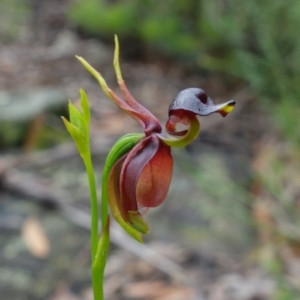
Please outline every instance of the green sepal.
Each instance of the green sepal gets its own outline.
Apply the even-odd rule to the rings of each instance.
[[[88,101],[88,98],[84,90],[82,89],[80,89],[80,97],[81,95],[80,104],[82,112],[83,119],[85,123],[85,124],[89,124],[90,120],[90,109]]]
[[[94,76],[100,85],[105,94],[113,101],[114,101],[112,97],[109,92],[110,89],[109,88],[106,82],[100,73],[96,70],[83,58],[79,56],[75,56],[82,64],[90,74]]]
[[[132,225],[135,229],[141,233],[146,234],[150,233],[149,232],[149,228],[148,225],[138,211],[128,211],[129,216],[131,221],[132,221]]]
[[[125,135],[118,140],[114,145],[110,151],[108,155],[104,166],[102,178],[102,201],[109,203],[108,199],[107,186],[109,175],[111,170],[114,165],[122,156],[130,151],[144,136],[144,134],[140,134],[134,133],[136,134],[129,134]],[[111,205],[110,207],[113,215],[116,220],[123,229],[131,236],[138,241],[142,243],[142,238],[141,233],[137,230],[130,224],[125,221],[117,209]]]

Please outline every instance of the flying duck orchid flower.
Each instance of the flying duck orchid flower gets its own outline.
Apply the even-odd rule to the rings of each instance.
[[[200,131],[200,124],[196,115],[205,116],[218,111],[224,118],[233,108],[236,102],[231,100],[223,104],[216,105],[200,88],[188,88],[179,93],[169,107],[169,118],[166,124],[167,134],[163,133],[162,128],[157,118],[148,110],[134,99],[128,90],[122,77],[119,62],[119,46],[117,36],[115,38],[114,66],[118,83],[124,99],[121,98],[110,89],[101,75],[81,57],[76,57],[83,65],[98,81],[104,92],[119,108],[137,121],[142,125],[144,133],[127,134],[119,139],[112,148],[108,156],[103,170],[102,187],[102,201],[108,201],[113,216],[118,223],[134,238],[141,242],[141,234],[149,233],[148,224],[144,221],[143,216],[149,208],[159,206],[166,197],[172,177],[173,161],[171,153],[171,147],[183,147],[193,141],[198,135]],[[187,125],[187,130],[177,131],[176,126],[180,123]]]

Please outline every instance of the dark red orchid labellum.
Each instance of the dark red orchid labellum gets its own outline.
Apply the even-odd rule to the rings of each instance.
[[[195,116],[195,115],[204,116],[217,112],[221,114],[224,117],[233,110],[235,103],[234,99],[222,104],[216,105],[211,98],[209,98],[203,90],[199,88],[188,88],[178,93],[178,94],[170,105],[169,108],[169,119],[166,125],[166,129],[169,134],[177,136],[183,136],[187,134],[187,130],[181,131],[176,131],[176,126],[179,122],[185,125],[189,125],[191,121]]]

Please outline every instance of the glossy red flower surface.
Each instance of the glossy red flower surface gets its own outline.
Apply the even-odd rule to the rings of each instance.
[[[170,146],[166,145],[157,135],[161,132],[156,125],[156,120],[154,121],[153,116],[149,116],[148,127],[144,125],[145,136],[140,139],[130,150],[118,159],[111,170],[108,180],[108,200],[113,213],[116,208],[124,220],[135,228],[146,233],[148,230],[146,224],[142,230],[139,225],[141,221],[141,213],[151,207],[155,207],[161,204],[165,198],[167,194],[171,180],[172,175],[173,163]],[[148,131],[149,128],[154,128],[150,131]]]

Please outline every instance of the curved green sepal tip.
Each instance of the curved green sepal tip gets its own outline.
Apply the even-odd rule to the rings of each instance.
[[[132,226],[139,232],[143,234],[147,234],[149,233],[149,229],[148,225],[142,217],[138,211],[128,211],[130,219],[132,222]]]
[[[90,109],[87,95],[83,89],[81,89],[79,90],[80,94],[80,104],[83,118],[87,126],[88,124],[89,126],[90,118]]]
[[[114,101],[109,92],[110,89],[109,88],[106,82],[100,73],[96,70],[83,58],[79,56],[75,56],[81,63],[90,74],[93,75],[96,80],[97,80],[101,87],[104,92],[108,97],[109,98]]]

